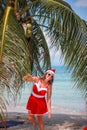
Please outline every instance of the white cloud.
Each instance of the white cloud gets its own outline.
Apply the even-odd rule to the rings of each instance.
[[[55,47],[51,48],[50,47],[51,43],[50,45],[52,39],[46,35],[45,31],[44,33],[45,38],[46,36],[46,40],[48,44],[48,46],[50,50],[51,62],[52,66],[64,65],[64,61],[63,57],[61,57],[62,54],[60,48],[57,50]]]
[[[56,53],[55,49],[51,49],[50,53],[51,57],[51,62],[53,66],[63,65],[64,64],[64,60],[62,56],[61,58],[62,53],[61,55],[61,50],[59,49]]]
[[[80,7],[87,7],[87,0],[77,0],[77,3],[76,1],[75,6]]]

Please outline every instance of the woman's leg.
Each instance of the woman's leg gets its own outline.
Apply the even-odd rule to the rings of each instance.
[[[38,115],[37,118],[38,116],[38,121],[40,129],[40,130],[44,130],[44,122],[43,115]]]
[[[37,121],[35,117],[31,112],[32,111],[28,111],[28,120],[32,122],[33,122],[33,126],[35,129]]]

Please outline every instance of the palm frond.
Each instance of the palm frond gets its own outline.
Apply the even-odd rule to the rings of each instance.
[[[1,29],[0,34],[0,47],[1,49],[3,45],[2,53],[2,62],[0,64],[0,91],[1,89],[1,88],[6,90],[7,88],[7,91],[9,94],[10,95],[9,98],[15,99],[15,98],[20,91],[19,91],[22,86],[22,82],[21,78],[27,73],[31,73],[30,64],[30,60],[29,62],[30,56],[30,54],[28,48],[28,42],[25,37],[24,35],[24,31],[21,25],[19,24],[14,15],[14,11],[12,9],[9,14],[8,19],[6,23],[7,23],[5,27],[4,33],[5,33],[4,37],[1,36],[4,35],[1,33],[3,28],[3,20],[2,23],[0,25]],[[1,43],[2,38],[4,38],[3,42],[4,44]],[[3,110],[1,113],[3,114]],[[3,107],[2,110],[4,109]]]
[[[0,56],[0,62],[2,62],[2,55],[4,44],[4,40],[6,28],[7,23],[9,14],[11,9],[11,7],[7,7],[4,19],[3,22],[4,20],[3,29],[2,36],[1,41],[2,39],[1,43]]]
[[[43,33],[43,32],[38,24],[33,20],[33,32],[32,43],[33,47],[32,47],[34,51],[33,50],[33,55],[34,63],[37,67],[37,70],[41,72],[42,73],[44,73],[42,70],[46,71],[48,68],[51,68],[51,64],[49,51],[45,37]]]
[[[0,121],[2,121],[2,124],[6,130],[6,125],[7,115],[8,117],[7,112],[7,108],[6,107],[7,101],[3,95],[2,94],[3,92],[1,90],[1,85],[0,88]]]
[[[14,62],[15,63],[17,68],[19,68],[20,65],[21,71],[25,69],[25,73],[28,71],[30,71],[29,66],[29,58],[30,56],[28,48],[27,50],[27,45],[28,43],[24,35],[24,31],[22,27],[17,21],[15,18],[14,14],[13,16],[13,11],[12,11],[9,16],[8,23],[5,34],[5,40],[4,44],[5,43],[3,52],[5,56],[8,56],[10,60]],[[18,72],[21,73],[23,76],[23,73],[22,72]],[[14,30],[14,34],[13,32]]]

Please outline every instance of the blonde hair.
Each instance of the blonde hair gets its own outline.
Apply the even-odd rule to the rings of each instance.
[[[40,80],[42,80],[46,79],[47,71],[41,78],[40,76]],[[54,80],[54,76],[52,79],[48,81],[48,85],[52,84]]]

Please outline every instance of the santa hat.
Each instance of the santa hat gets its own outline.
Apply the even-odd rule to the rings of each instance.
[[[54,74],[55,73],[55,69],[50,69],[46,71],[46,73],[50,73]]]

